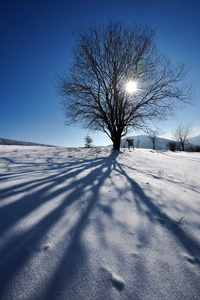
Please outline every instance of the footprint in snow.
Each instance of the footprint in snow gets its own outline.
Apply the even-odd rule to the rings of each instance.
[[[40,247],[34,246],[27,246],[25,249],[26,251],[30,253],[34,252],[38,252],[47,251],[51,248],[51,244],[47,243],[49,244],[46,244]]]
[[[124,282],[123,280],[119,275],[112,273],[111,281],[113,285],[116,289],[120,290],[120,291],[124,289]]]
[[[49,244],[45,244],[41,249],[41,250],[46,251],[51,248],[51,244],[47,243]]]
[[[118,291],[122,291],[124,288],[125,284],[122,278],[122,277],[117,274],[116,274],[108,269],[109,268],[103,267],[102,270],[107,273],[108,277],[108,278],[112,284]]]
[[[131,255],[132,256],[136,259],[139,259],[140,257],[136,252],[132,252]]]
[[[184,255],[184,258],[189,262],[193,264],[200,264],[200,260],[196,257],[193,257],[188,255]]]

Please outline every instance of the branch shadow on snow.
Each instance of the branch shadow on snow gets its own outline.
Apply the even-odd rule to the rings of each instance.
[[[106,173],[100,178],[97,189],[96,186],[92,192],[93,194],[91,202],[88,204],[87,208],[80,218],[78,223],[73,230],[73,236],[72,241],[64,255],[53,277],[48,289],[45,294],[45,299],[54,299],[61,291],[64,285],[66,290],[70,291],[70,283],[76,280],[77,272],[80,277],[78,282],[83,284],[79,286],[78,285],[75,294],[81,295],[81,290],[84,290],[84,286],[88,284],[84,280],[93,280],[93,274],[87,274],[87,251],[84,251],[84,247],[81,243],[81,237],[84,229],[87,225],[89,215],[91,215],[94,208],[97,205],[96,200],[98,197],[99,190],[106,178],[108,178],[113,169],[121,175],[126,178],[132,188],[133,197],[133,201],[136,205],[139,212],[145,214],[152,223],[154,223],[158,216],[158,207],[153,202],[151,198],[146,195],[138,183],[130,177],[117,160],[118,155],[112,156],[112,160],[106,165],[108,168]],[[200,245],[179,226],[173,226],[169,229],[174,236],[182,245],[190,255],[194,255],[200,252]],[[112,202],[107,205],[98,204],[98,206],[103,212],[107,216],[112,219],[113,215]],[[144,280],[143,286],[145,283],[145,266],[143,262],[137,262],[136,270],[140,270],[138,276],[143,273],[141,280]],[[138,232],[138,238],[142,244],[147,244],[143,246],[148,246],[148,242],[143,233]],[[104,227],[101,223],[100,228],[100,232],[104,232]],[[114,226],[120,225],[113,219]],[[69,294],[69,299],[73,299],[73,295]],[[106,238],[101,243],[106,245]],[[87,298],[90,299],[90,293],[88,292]],[[173,224],[173,219],[167,218]],[[121,227],[125,230],[124,225],[121,223]],[[123,260],[118,253],[119,257],[119,261]],[[103,164],[101,168],[103,170]]]
[[[109,177],[111,171],[111,167],[116,157],[116,153],[112,153],[111,158],[107,157],[84,160],[84,163],[76,162],[59,165],[59,172],[55,175],[46,176],[44,179],[37,179],[15,185],[14,190],[10,192],[9,188],[2,189],[0,195],[0,201],[13,195],[20,194],[22,189],[30,194],[21,197],[16,201],[4,206],[0,210],[0,233],[1,237],[15,226],[20,226],[20,222],[23,223],[27,217],[27,223],[29,217],[34,211],[37,213],[42,205],[48,205],[51,201],[57,197],[63,196],[63,201],[52,209],[49,213],[38,218],[38,221],[34,222],[32,226],[28,226],[15,235],[0,247],[0,293],[3,299],[4,292],[6,295],[9,284],[32,257],[34,253],[41,249],[41,244],[44,238],[60,221],[64,219],[66,210],[76,203],[75,210],[75,214],[78,210],[78,220],[71,225],[70,230],[64,235],[70,238],[70,243],[66,252],[64,260],[69,261],[67,275],[68,280],[75,280],[77,260],[84,264],[81,258],[82,248],[80,245],[80,238],[82,233],[87,225],[88,217],[91,213],[98,199],[99,188],[103,185],[105,178]],[[63,264],[62,262],[55,273],[55,284],[53,294],[57,294],[62,285],[62,273],[66,273],[66,266],[62,272]],[[86,188],[92,195],[88,203],[83,200],[83,192]],[[84,178],[78,176],[83,172],[87,172]],[[62,184],[73,178],[73,180],[67,185]],[[52,295],[52,291],[50,291],[51,297],[55,299]],[[62,188],[53,189],[58,186]],[[106,167],[106,171],[102,170]],[[47,295],[44,299],[48,299]]]
[[[132,186],[132,188],[134,192],[134,197],[136,205],[137,205],[138,211],[142,211],[147,215],[151,222],[158,218],[159,209],[156,204],[152,201],[152,199],[145,194],[143,190],[138,183],[134,180],[125,172],[120,164],[118,164],[119,169],[121,174],[126,177],[129,182]],[[175,225],[170,227],[170,230],[174,235],[182,244],[185,249],[192,255],[195,255],[196,253],[200,253],[200,244],[185,232],[173,219],[168,216],[167,215],[167,220],[169,223]],[[144,212],[144,210],[141,206],[141,204],[144,204],[146,208]]]
[[[108,157],[104,157],[85,160],[82,162],[78,161],[53,165],[52,161],[51,168],[55,168],[58,172],[52,175],[48,175],[43,178],[30,180],[26,182],[17,184],[12,192],[7,188],[1,190],[0,201],[13,195],[19,196],[19,199],[5,206],[0,209],[0,235],[2,237],[14,227],[22,225],[22,229],[10,238],[4,242],[0,249],[0,294],[3,298],[8,292],[9,285],[19,273],[29,262],[38,250],[38,255],[44,255],[48,254],[48,244],[43,243],[44,239],[48,236],[52,238],[54,245],[51,245],[51,238],[49,243],[51,253],[51,247],[64,247],[59,252],[56,264],[50,274],[44,273],[48,279],[39,292],[37,299],[74,299],[73,294],[80,295],[88,280],[92,282],[94,274],[88,273],[88,246],[84,242],[84,236],[86,233],[86,228],[90,225],[92,213],[98,207],[116,226],[116,222],[113,215],[112,202],[106,204],[98,203],[99,200],[100,190],[113,171],[125,178],[132,190],[133,202],[136,206],[139,213],[146,215],[150,222],[155,222],[155,219],[158,215],[158,208],[153,202],[151,198],[146,195],[140,185],[132,178],[118,161],[118,154],[114,152]],[[192,238],[179,226],[173,226],[169,229],[174,236],[191,255],[200,252],[200,245]],[[63,199],[55,206],[52,207],[47,214],[36,217],[36,220],[29,224],[29,217],[35,212],[39,214],[44,205],[51,205],[52,201],[59,197]],[[141,243],[145,243],[145,236],[140,236]],[[85,190],[89,194],[88,199],[84,199]],[[76,287],[76,291],[70,288],[73,282]],[[90,290],[84,296],[90,299]],[[101,243],[110,242],[104,237]],[[137,267],[144,270],[145,266],[141,264]],[[104,227],[101,222],[100,226],[103,235]],[[58,231],[54,228],[59,228],[61,232],[61,238]],[[23,222],[27,223],[27,229],[23,226]],[[67,295],[63,296],[64,291],[68,291]],[[72,209],[73,214],[67,213]],[[22,190],[27,192],[23,195]],[[124,229],[123,224],[119,225]],[[31,277],[30,281],[35,279]]]

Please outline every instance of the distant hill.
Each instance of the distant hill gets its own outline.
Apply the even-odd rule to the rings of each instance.
[[[16,145],[31,146],[51,146],[53,145],[48,145],[37,143],[29,142],[21,141],[6,139],[4,138],[0,138],[0,145]]]
[[[199,145],[200,147],[200,135],[193,137],[188,139],[188,142],[194,145]]]
[[[137,148],[152,149],[153,147],[152,142],[149,136],[147,135],[141,135],[137,136],[132,136],[126,137],[121,140],[121,144],[120,147],[123,148],[127,148],[128,146],[126,139],[134,139],[134,147]],[[168,149],[168,145],[170,142],[174,142],[174,140],[158,137],[155,144],[156,150],[164,150]],[[185,145],[186,148],[188,148],[192,145],[200,145],[200,135],[189,139],[188,138],[188,142]],[[112,147],[112,145],[109,145],[109,147]]]

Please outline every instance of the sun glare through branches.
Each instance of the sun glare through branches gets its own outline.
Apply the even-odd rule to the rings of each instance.
[[[126,91],[131,94],[132,93],[136,92],[137,90],[137,83],[134,81],[129,81],[126,86]]]

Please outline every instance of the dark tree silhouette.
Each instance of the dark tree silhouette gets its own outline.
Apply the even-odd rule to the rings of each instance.
[[[74,34],[75,43],[72,54],[73,62],[71,67],[63,74],[57,77],[57,90],[62,99],[62,107],[66,116],[66,124],[79,123],[85,128],[96,131],[100,130],[104,132],[109,136],[113,143],[113,148],[119,151],[121,138],[126,135],[129,130],[147,128],[152,121],[157,121],[165,119],[170,114],[181,104],[190,100],[190,90],[183,81],[186,77],[186,72],[183,64],[174,66],[164,57],[159,55],[156,49],[155,40],[155,30],[148,26],[142,25],[125,26],[123,23],[111,21],[107,25],[94,23],[85,29],[81,29]],[[127,82],[133,81],[138,88],[132,93],[126,89]]]

